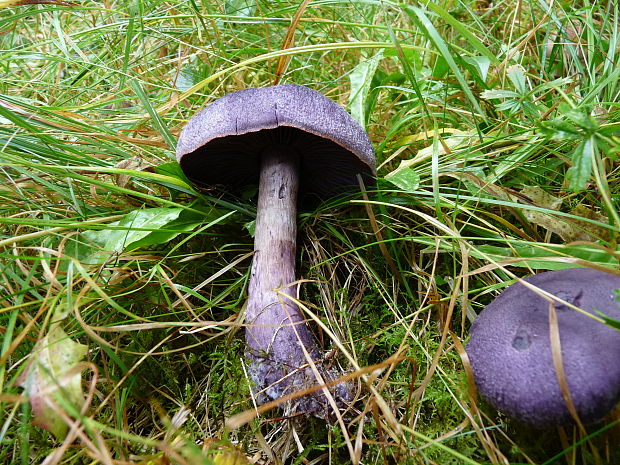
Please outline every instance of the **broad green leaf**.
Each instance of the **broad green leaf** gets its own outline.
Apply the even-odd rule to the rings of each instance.
[[[387,49],[380,49],[385,57],[391,57],[404,58],[409,65],[416,71],[420,71],[423,69],[424,65],[423,59],[418,50],[406,48],[405,49],[401,48],[400,49],[394,48],[389,48]],[[402,76],[406,81],[406,76],[402,73],[397,72],[390,75],[396,74]],[[437,55],[437,59],[441,58]]]
[[[593,133],[598,129],[598,125],[595,119],[589,114],[583,111],[575,110],[571,110],[565,113],[565,115],[572,122],[589,135]]]
[[[407,168],[391,173],[384,178],[393,184],[403,191],[406,192],[414,192],[418,189],[420,182],[420,176],[417,172],[410,168]]]
[[[620,122],[616,122],[612,123],[607,123],[599,128],[598,131],[599,134],[612,137],[614,136],[617,138],[620,134]]]
[[[541,122],[540,129],[543,134],[555,140],[573,140],[580,139],[583,137],[581,132],[574,125],[562,118],[557,118],[550,121],[545,121]]]
[[[85,264],[96,264],[103,263],[111,254],[120,253],[126,250],[133,250],[149,246],[162,244],[171,240],[183,233],[188,232],[205,223],[209,225],[221,224],[232,219],[235,211],[224,212],[213,208],[207,208],[194,205],[192,210],[180,208],[169,208],[163,207],[139,210],[131,212],[119,221],[109,224],[107,229],[86,231],[80,235],[70,239],[67,248],[67,253]],[[195,211],[204,209],[204,215]]]
[[[155,172],[163,175],[176,178],[185,182],[186,178],[178,162],[176,161],[172,161],[163,163],[154,167]]]
[[[361,61],[352,71],[349,75],[351,89],[349,103],[351,115],[364,127],[367,121],[366,110],[366,104],[372,80],[379,63],[383,58],[383,51],[379,51],[380,52],[368,59]]]
[[[255,235],[256,224],[256,220],[253,220],[244,224],[244,228],[248,231],[251,237],[254,237]]]
[[[548,136],[557,140],[566,139],[584,139],[596,133],[600,128],[595,118],[586,112],[570,109],[565,111],[561,111],[561,116],[550,121],[545,121],[541,123],[541,131]]]
[[[465,56],[467,57],[463,57],[463,60],[471,65],[475,68],[480,79],[484,82],[488,76],[488,72],[491,62],[489,58],[485,56],[479,56],[469,57]]]
[[[528,93],[525,71],[523,67],[519,65],[513,65],[509,66],[506,72],[507,76],[517,91],[520,95],[524,95]]]
[[[513,114],[517,113],[520,109],[521,107],[521,103],[517,100],[509,99],[496,105],[497,110],[503,111],[507,111],[512,114]]]
[[[480,93],[481,97],[485,99],[491,99],[506,98],[517,99],[520,97],[519,94],[514,91],[508,90],[498,89],[494,90],[493,88],[489,90],[485,90]]]
[[[93,239],[94,234],[106,239],[103,243],[103,249],[112,252],[120,252],[126,249],[131,249],[136,243],[144,240],[147,236],[156,235],[159,230],[178,218],[183,210],[182,208],[174,208],[161,207],[138,210],[129,213],[120,221],[116,224],[122,229],[112,230],[93,231],[90,238],[98,242],[102,241]]]
[[[248,17],[253,16],[256,8],[256,0],[226,0],[224,3],[224,11],[226,15],[239,16]]]
[[[448,72],[449,72],[450,68],[448,64],[444,58],[440,54],[435,61],[432,72],[432,76],[437,78],[441,78],[445,77]]]
[[[181,233],[181,229],[171,232],[164,230],[172,222],[177,219],[182,211],[182,208],[170,208],[162,207],[132,211],[121,220],[110,224],[108,229],[86,231],[75,239],[74,251],[72,255],[85,264],[96,264],[105,262],[111,254],[120,253],[125,250],[151,244],[163,243]]]
[[[33,351],[31,360],[18,380],[20,386],[24,388],[30,402],[34,416],[33,423],[49,431],[60,441],[66,436],[68,426],[56,412],[56,409],[71,406],[74,411],[79,411],[83,405],[84,401],[81,382],[81,373],[68,374],[82,360],[87,351],[88,347],[70,339],[58,323],[54,323],[45,337],[38,342]]]
[[[572,158],[573,166],[568,170],[566,174],[568,181],[568,188],[573,191],[577,192],[585,189],[586,185],[590,178],[592,173],[592,162],[595,155],[596,143],[594,136],[592,136],[579,143],[572,154]]]
[[[530,118],[537,119],[540,117],[541,113],[541,109],[538,105],[533,102],[529,100],[525,100],[521,102],[521,107],[526,115],[530,117]]]
[[[168,223],[161,229],[151,232],[141,239],[133,242],[128,247],[128,249],[138,249],[154,245],[163,244],[175,238],[180,234],[191,231],[196,228],[199,224],[203,223],[205,218],[199,217],[195,214],[183,211],[176,220],[173,220]]]

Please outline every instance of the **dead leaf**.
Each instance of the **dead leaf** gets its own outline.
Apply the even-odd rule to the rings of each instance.
[[[573,219],[571,220],[576,227],[578,234],[567,237],[566,241],[576,241],[580,240],[593,241],[599,239],[609,240],[611,234],[609,229],[586,221]],[[571,214],[587,219],[594,220],[605,224],[609,223],[607,217],[581,204],[571,210]]]
[[[535,206],[558,212],[563,202],[561,198],[555,197],[540,188],[536,186],[526,186],[519,192],[523,195],[529,198]],[[543,227],[549,231],[558,234],[562,237],[565,223],[555,216],[542,212],[528,209],[524,209],[523,213],[526,219],[532,223]]]
[[[47,335],[36,344],[32,354],[32,358],[18,380],[19,385],[24,388],[29,399],[34,417],[33,424],[50,431],[60,442],[66,436],[68,428],[66,422],[55,412],[64,405],[70,403],[75,409],[80,410],[84,404],[85,399],[83,393],[80,373],[71,374],[74,368],[83,358],[87,351],[88,347],[70,339],[58,323],[53,323]]]
[[[143,159],[134,155],[133,157],[121,161],[114,166],[114,168],[118,169],[140,171],[152,171],[152,166]],[[125,188],[129,184],[131,180],[131,176],[126,174],[115,174],[114,179],[115,183],[120,187]]]
[[[285,50],[294,46],[294,35],[300,20],[311,0],[304,0],[298,8],[292,20],[284,40],[281,50]],[[282,75],[286,69],[291,58],[290,56],[285,54],[280,57],[277,64],[275,75],[274,85],[278,84]]]
[[[527,197],[533,205],[549,210],[549,213],[527,209],[523,209],[523,214],[528,221],[558,235],[564,242],[583,241],[594,241],[603,238],[609,238],[609,231],[604,227],[582,220],[578,220],[553,214],[552,212],[560,211],[563,200],[548,193],[537,186],[525,186],[520,192],[521,196]],[[602,223],[607,223],[607,219],[602,215],[582,205],[579,205],[572,210],[570,214],[587,219],[595,220]],[[519,197],[513,196],[513,201],[519,201]]]
[[[542,227],[551,233],[557,234],[566,242],[568,237],[575,234],[575,226],[567,222],[565,218],[549,213],[527,209],[523,209],[523,214],[525,218],[533,224]],[[554,196],[537,186],[525,186],[520,192],[521,195],[529,199],[532,205],[546,209],[552,212],[559,211],[564,200]],[[517,201],[517,197],[513,197],[513,200]]]

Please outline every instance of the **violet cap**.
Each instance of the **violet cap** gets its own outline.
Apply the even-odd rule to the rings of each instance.
[[[250,184],[258,184],[261,154],[267,147],[275,145],[284,146],[300,155],[300,200],[305,204],[314,204],[322,200],[359,190],[357,175],[362,175],[366,186],[374,185],[373,177],[376,171],[374,150],[365,131],[341,106],[323,95],[304,86],[285,84],[265,88],[240,90],[226,95],[213,102],[190,120],[181,133],[177,148],[177,158],[184,172],[193,183],[200,186],[220,186],[234,190]]]
[[[498,410],[520,421],[539,428],[568,424],[573,421],[562,396],[553,362],[550,340],[549,301],[519,282],[509,287],[479,314],[471,329],[471,336],[466,349],[472,368],[475,382],[481,395]],[[580,420],[584,423],[597,422],[620,401],[620,332],[565,305],[555,302],[564,370],[570,393]],[[576,268],[545,272],[526,278],[525,281],[591,314],[599,311],[614,319],[620,319],[620,308],[614,291],[620,288],[620,276],[591,269]]]

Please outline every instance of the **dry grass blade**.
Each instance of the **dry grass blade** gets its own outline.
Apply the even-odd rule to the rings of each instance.
[[[281,47],[281,50],[285,50],[291,48],[294,44],[295,33],[302,17],[306,9],[312,0],[304,0],[300,5],[292,19]],[[278,84],[291,59],[291,55],[283,55],[278,59],[273,84],[274,85]]]
[[[564,369],[562,357],[562,353],[557,315],[554,302],[550,301],[548,309],[549,313],[549,329],[550,343],[552,354],[553,362],[562,397],[571,416],[582,432],[585,433],[585,429],[579,417],[571,396],[570,391]]]
[[[402,285],[403,279],[399,270],[386,247],[382,234],[377,222],[364,185],[362,177],[358,174],[357,178],[361,190],[365,208],[378,244],[382,254],[386,260],[393,274]]]
[[[509,464],[508,460],[501,452],[489,434],[486,429],[482,428],[483,423],[481,414],[478,405],[478,395],[470,363],[469,358],[461,341],[457,335],[450,331],[450,335],[462,361],[465,371],[469,388],[468,393],[471,411],[469,412],[468,421],[470,421],[474,430],[485,450],[490,461],[495,464]]]
[[[561,394],[566,405],[567,409],[575,423],[581,435],[586,436],[587,432],[578,414],[571,395],[570,390],[566,376],[562,356],[562,349],[557,314],[555,307],[555,302],[550,301],[548,306],[549,320],[550,342],[553,362]],[[591,441],[589,443],[596,465],[600,464],[600,455],[595,445]]]

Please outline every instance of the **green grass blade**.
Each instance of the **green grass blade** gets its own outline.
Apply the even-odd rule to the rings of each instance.
[[[404,9],[414,18],[421,28],[426,34],[429,39],[435,46],[441,55],[447,62],[455,77],[459,83],[461,88],[467,97],[472,107],[476,111],[475,116],[487,122],[486,116],[479,104],[478,100],[474,95],[466,81],[466,80],[451,54],[448,46],[426,14],[420,7],[410,6]]]

